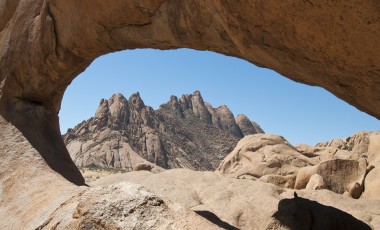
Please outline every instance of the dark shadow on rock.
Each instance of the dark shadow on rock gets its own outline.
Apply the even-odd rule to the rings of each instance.
[[[312,153],[303,153],[303,155],[309,158],[311,158],[319,156],[319,155]]]
[[[343,211],[330,206],[326,206],[314,201],[297,197],[299,198],[288,199],[284,199],[279,202],[278,211],[273,216],[275,222],[279,225],[288,227],[289,229],[302,230],[344,230],[348,229],[353,230],[371,230],[372,228],[362,221]]]
[[[203,210],[201,211],[194,211],[194,212],[218,226],[221,228],[229,230],[239,230],[239,229],[231,225],[226,222],[223,221],[217,216],[213,213],[209,211]]]
[[[85,181],[81,173],[72,160],[60,134],[59,127],[59,119],[56,112],[47,110],[42,106],[37,103],[19,99],[12,99],[0,101],[0,116],[2,116],[19,130],[29,142],[38,152],[50,168],[61,175],[69,181],[77,185],[85,185]]]

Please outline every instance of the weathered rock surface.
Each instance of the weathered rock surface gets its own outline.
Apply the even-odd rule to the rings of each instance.
[[[325,188],[340,194],[346,193],[351,197],[356,198],[360,197],[364,189],[364,180],[367,173],[367,162],[363,157],[360,161],[352,160],[348,160],[336,159],[332,160],[324,161],[314,166],[305,167],[299,170],[296,180],[294,188],[297,189],[312,188],[317,189],[321,189]]]
[[[51,213],[67,200],[85,188],[75,186],[49,167],[41,156],[39,152],[34,148],[17,128],[9,123],[0,115],[0,207],[0,214],[2,217],[0,220],[0,229],[35,229],[47,219]]]
[[[202,228],[213,229],[218,229],[218,227],[191,211],[180,205],[148,192],[140,186],[132,183],[124,182],[108,186],[92,188],[72,184],[48,166],[40,155],[14,126],[8,123],[0,115],[0,158],[0,202],[0,229],[130,229],[134,228],[141,229],[198,229]]]
[[[259,181],[276,185],[280,187],[289,188],[294,188],[296,179],[296,176],[292,175],[283,176],[281,175],[269,174],[261,177],[257,180]],[[246,179],[243,177],[238,177],[238,179]]]
[[[240,140],[235,148],[221,163],[217,170],[220,173],[237,178],[248,175],[258,178],[262,177],[262,176],[271,174],[284,176],[296,174],[300,168],[316,164],[318,161],[315,159],[311,159],[303,155],[297,151],[283,137],[269,134],[257,134],[253,135],[249,135]]]
[[[377,104],[379,95],[374,90],[379,83],[379,59],[378,33],[379,1],[366,1],[361,4],[353,2],[321,2],[314,4],[307,2],[294,3],[290,1],[257,3],[248,1],[241,2],[231,1],[187,1],[179,3],[174,1],[156,0],[145,3],[139,1],[114,3],[85,1],[77,2],[42,1],[32,2],[21,0],[15,1],[3,0],[2,4],[1,21],[2,67],[14,63],[7,68],[2,68],[2,80],[8,79],[2,89],[15,87],[14,90],[3,90],[3,96],[24,98],[33,101],[37,101],[45,107],[58,109],[63,90],[77,74],[85,69],[92,60],[102,54],[123,49],[129,49],[146,47],[164,49],[186,47],[202,50],[210,50],[240,57],[258,65],[274,69],[295,80],[314,85],[319,85],[372,114],[380,115]],[[14,59],[20,53],[33,54],[33,61],[27,62],[30,56]],[[59,72],[62,77],[56,78]],[[21,70],[16,73],[11,70]]]
[[[80,167],[93,166],[103,168],[115,168],[131,170],[135,165],[150,162],[164,168],[172,168],[183,167],[198,170],[214,170],[225,156],[229,153],[243,135],[263,132],[259,126],[253,126],[251,121],[245,116],[245,123],[250,124],[243,132],[239,127],[231,111],[225,105],[215,109],[209,104],[205,103],[199,91],[193,94],[185,95],[179,100],[175,96],[171,97],[169,102],[160,106],[156,111],[145,105],[138,93],[131,96],[128,101],[122,94],[115,94],[110,99],[101,101],[94,117],[77,125],[74,129],[70,129],[63,137],[66,145],[74,162]]]
[[[195,213],[169,201],[166,201],[159,197],[146,191],[145,189],[138,185],[126,182],[122,182],[117,184],[107,186],[91,188],[69,199],[50,215],[49,219],[39,226],[39,229],[197,229],[202,228],[219,229],[215,225],[199,217]]]
[[[327,142],[318,144],[314,147],[304,145],[295,147],[302,153],[311,157],[316,157],[322,161],[334,159],[338,159],[353,160],[361,162],[365,161],[367,165],[366,174],[365,178],[360,178],[357,184],[353,184],[351,188],[353,191],[361,189],[356,188],[364,186],[364,191],[362,195],[363,198],[376,199],[380,199],[380,184],[377,178],[380,168],[380,136],[379,132],[359,132],[345,139],[337,139]]]
[[[380,136],[379,132],[361,132],[345,139],[337,139],[324,143],[320,143],[313,147],[306,145],[300,145],[296,147],[291,146],[286,140],[279,136],[267,134],[262,134],[248,135],[241,140],[236,147],[225,159],[218,168],[216,172],[232,177],[242,179],[251,179],[274,184],[281,187],[299,189],[311,189],[315,190],[326,189],[358,199],[360,197],[374,199],[380,199],[379,184],[376,178],[379,174],[380,162],[379,151],[380,153]]]
[[[0,14],[0,114],[19,129],[44,158],[51,167],[76,184],[85,183],[79,172],[72,169],[65,171],[72,163],[63,143],[58,140],[59,133],[58,114],[64,91],[74,78],[86,68],[96,58],[104,54],[125,49],[146,48],[169,49],[186,47],[201,50],[208,50],[242,58],[257,65],[273,69],[294,80],[308,84],[321,86],[360,109],[380,118],[379,94],[380,75],[379,14],[380,2],[368,0],[364,2],[331,2],[326,0],[313,3],[306,1],[257,2],[247,1],[180,1],[158,0],[141,2],[137,0],[116,2],[84,0],[54,1],[2,0]],[[199,108],[199,115],[208,117],[203,108]]]
[[[297,191],[299,198],[294,198],[293,194],[294,190],[287,189],[258,181],[236,179],[222,176],[212,172],[198,172],[185,169],[173,169],[157,174],[144,171],[108,176],[94,182],[91,186],[102,186],[116,183],[120,181],[128,181],[141,184],[152,192],[198,212],[212,214],[226,224],[231,227],[224,229],[346,229],[378,229],[380,225],[380,200],[372,200],[354,199],[337,194],[327,190],[303,190]]]
[[[380,118],[380,76],[379,13],[380,2],[368,0],[362,1],[275,1],[173,1],[164,0],[142,1],[111,1],[77,0],[57,1],[0,0],[0,130],[1,140],[0,145],[1,217],[1,228],[35,228],[41,225],[40,220],[46,221],[61,204],[77,193],[79,188],[70,184],[66,180],[79,185],[85,184],[83,178],[75,167],[60,138],[58,116],[61,101],[65,90],[72,80],[100,55],[124,49],[147,48],[171,49],[182,47],[188,47],[200,50],[209,50],[239,57],[258,65],[273,69],[296,81],[321,86],[360,109]],[[305,226],[321,222],[326,224],[312,227],[323,229],[327,227],[339,229],[337,225],[367,228],[354,220],[359,219],[375,228],[380,228],[378,200],[354,200],[324,191],[299,192],[301,196],[315,200],[324,206],[308,202],[278,202],[279,193],[276,186],[264,185],[249,190],[249,197],[253,197],[251,191],[261,191],[265,194],[274,194],[269,199],[265,199],[265,208],[261,209],[250,219],[273,215],[267,207],[280,211],[278,215],[274,215],[277,221],[264,225],[258,220],[257,225],[288,229],[294,226]],[[369,137],[368,161],[376,167],[368,173],[367,178],[375,181],[378,174],[378,137]],[[366,187],[363,197],[375,198],[379,190],[379,183],[371,187]],[[209,198],[216,194],[230,198],[231,193],[215,193],[226,189],[227,183],[220,187],[210,187]],[[213,209],[224,208],[217,198]],[[332,206],[350,213],[353,217],[326,206]],[[231,222],[243,219],[241,212]],[[239,200],[224,199],[233,204],[238,204]],[[251,209],[261,202],[257,199]],[[197,222],[188,220],[189,225]],[[337,215],[344,218],[330,218]],[[328,218],[320,213],[328,213]],[[289,213],[287,207],[293,207]]]

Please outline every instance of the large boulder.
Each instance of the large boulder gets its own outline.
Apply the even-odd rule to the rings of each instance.
[[[367,163],[365,159],[362,159],[358,161],[352,160],[335,159],[335,160],[324,161],[317,165],[303,168],[299,170],[295,183],[295,189],[312,188],[325,188],[340,194],[347,192],[347,196],[348,195],[355,198],[359,198],[363,191],[364,187],[364,179],[367,173]]]
[[[239,178],[245,175],[249,175],[259,179],[262,176],[271,174],[284,176],[289,175],[296,175],[299,169],[301,168],[319,163],[316,159],[311,159],[303,155],[294,149],[283,137],[269,134],[256,134],[252,135],[249,135],[240,140],[235,148],[222,162],[216,171],[219,173],[237,178]]]
[[[124,182],[107,186],[102,186],[89,189],[70,198],[51,214],[49,218],[38,227],[38,229],[136,229],[197,229],[201,228],[214,229],[219,229],[215,225],[200,217],[193,212],[169,201],[163,199],[147,191],[140,186],[132,183]]]
[[[322,143],[318,143],[315,147],[304,145],[296,146],[296,149],[304,155],[320,160],[321,162],[339,159],[344,160],[351,160],[345,162],[350,162],[354,161],[361,162],[363,166],[365,160],[367,165],[365,174],[365,178],[361,178],[357,183],[353,183],[347,191],[351,189],[351,193],[361,193],[364,191],[362,198],[373,199],[380,199],[380,184],[378,177],[380,174],[380,132],[359,132],[345,139],[336,139]],[[297,186],[302,183],[301,187],[305,187],[305,182],[302,182],[301,175],[305,176],[309,179],[317,169],[307,169],[305,168],[298,178],[299,181]],[[347,166],[346,170],[342,168],[340,173],[344,174],[345,171],[350,174],[349,170],[355,170],[351,166]],[[338,178],[332,179],[337,182],[341,179]],[[362,168],[360,173],[363,174],[364,166]],[[325,176],[330,177],[330,175],[326,175]]]

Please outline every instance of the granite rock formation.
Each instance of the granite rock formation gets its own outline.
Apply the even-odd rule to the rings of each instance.
[[[102,99],[94,116],[71,129],[62,137],[76,165],[81,167],[92,166],[103,168],[115,168],[131,170],[137,164],[150,162],[163,168],[176,168],[181,167],[196,170],[215,170],[221,161],[234,147],[240,138],[245,135],[264,132],[256,123],[252,122],[244,115],[239,115],[236,121],[231,111],[224,105],[214,109],[209,103],[204,102],[200,92],[196,91],[192,94],[183,95],[179,100],[176,96],[171,96],[170,101],[161,105],[159,109],[155,110],[145,104],[138,93],[133,94],[128,100],[121,94],[115,94],[108,100]]]
[[[378,151],[380,151],[379,140],[380,132],[361,132],[345,139],[335,139],[329,142],[324,143],[320,143],[313,147],[305,145],[301,145],[294,147],[287,142],[283,137],[269,134],[261,134],[249,135],[245,137],[238,143],[236,147],[223,161],[217,169],[218,173],[231,177],[241,179],[248,179],[271,183],[284,188],[305,189],[309,189],[316,190],[325,189],[357,199],[361,197],[369,199],[380,199],[379,184],[375,178],[379,173],[380,164]]]
[[[69,0],[65,1],[47,0],[0,0],[0,176],[1,228],[43,228],[55,210],[83,189],[72,184],[83,185],[84,179],[70,158],[60,135],[58,113],[65,89],[94,59],[104,54],[125,49],[146,48],[171,49],[183,47],[217,52],[242,58],[254,64],[272,69],[296,81],[308,84],[321,86],[365,112],[380,118],[380,76],[379,13],[380,2],[371,0],[357,1],[248,1],[220,0],[186,1],[154,0],[150,1]],[[221,219],[228,219],[222,212],[230,211],[238,226],[243,226],[245,220],[265,221],[265,217],[276,218],[267,227],[288,229],[297,226],[319,229],[345,227],[347,223],[360,229],[379,228],[379,204],[377,200],[355,200],[325,191],[302,191],[299,196],[314,200],[318,200],[319,204],[298,199],[292,202],[283,190],[268,184],[251,183],[251,189],[240,189],[237,199],[233,199],[234,193],[224,189],[230,184],[230,179],[220,187],[208,186],[206,197],[216,200],[212,208],[224,210],[215,213]],[[374,183],[366,185],[362,197],[378,197],[379,185],[377,165],[379,141],[378,135],[370,135],[367,155],[369,162],[376,167],[367,174],[366,181],[371,179]],[[245,219],[241,209],[225,209],[220,200],[233,204],[245,204],[244,209],[259,207],[252,218]],[[178,176],[180,183],[166,183],[178,189],[194,178],[204,178],[198,173],[188,181]],[[181,222],[199,230],[199,218],[195,217]],[[337,149],[331,152],[331,146],[327,151],[328,155],[337,156],[350,150]],[[254,206],[242,201],[242,191],[248,191],[247,200],[254,198]],[[74,218],[70,209],[63,218]],[[314,226],[320,220],[331,225]],[[306,154],[321,154],[318,148]],[[177,177],[175,173],[167,180],[171,182]],[[252,191],[261,191],[257,196],[252,196]],[[92,199],[84,198],[83,203],[88,204]],[[58,220],[52,227],[60,228]],[[183,219],[191,215],[180,215]],[[320,213],[329,213],[327,217]]]
[[[257,179],[265,175],[277,175],[286,176],[296,174],[300,168],[316,164],[316,159],[311,159],[301,154],[282,137],[280,136],[268,134],[258,134],[256,135],[249,135],[240,140],[235,148],[222,162],[218,168],[217,171],[223,174],[239,178],[246,176],[250,176]]]
[[[148,1],[113,1],[71,0],[67,1],[43,0],[32,1],[24,0],[0,0],[0,19],[0,115],[17,127],[40,153],[50,167],[75,184],[83,184],[84,180],[72,162],[60,138],[58,114],[64,91],[76,76],[87,68],[93,60],[104,54],[121,50],[141,48],[171,49],[178,48],[191,48],[199,50],[208,50],[244,59],[256,65],[272,69],[296,81],[308,84],[321,86],[365,112],[380,118],[379,93],[380,76],[379,15],[380,2],[369,0],[362,2],[333,2],[325,0],[315,3],[308,1],[295,2],[291,1],[269,2],[220,0],[184,1],[156,0]]]

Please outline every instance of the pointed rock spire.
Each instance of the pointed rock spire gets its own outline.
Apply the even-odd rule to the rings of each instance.
[[[211,124],[212,122],[211,115],[207,109],[207,107],[206,107],[200,92],[199,91],[195,91],[192,96],[191,101],[192,99],[192,107],[193,111],[196,116],[207,123]]]
[[[239,127],[245,136],[246,135],[260,133],[264,133],[260,126],[256,123],[252,122],[246,115],[240,114],[236,117],[236,122]]]
[[[129,108],[127,99],[121,94],[119,92],[118,94],[111,95],[113,96],[108,100],[108,105],[109,109],[111,124],[112,122],[112,128],[116,129],[120,129],[124,127],[128,124],[129,112]]]
[[[221,127],[222,129],[227,131],[235,136],[240,138],[244,136],[242,132],[236,123],[233,115],[229,108],[225,105],[222,105],[216,109],[217,114],[219,118]]]
[[[173,112],[174,110],[175,114],[180,115],[181,117],[183,116],[181,108],[177,97],[173,95],[170,97],[170,101],[169,103],[172,110]]]
[[[139,92],[135,92],[137,93],[132,94],[129,99],[128,102],[130,107],[134,108],[138,111],[140,112],[145,106],[144,102],[143,101],[140,96]]]
[[[96,129],[100,129],[105,126],[107,126],[108,122],[109,111],[108,100],[102,99],[101,99],[93,120],[93,124],[95,128]]]

